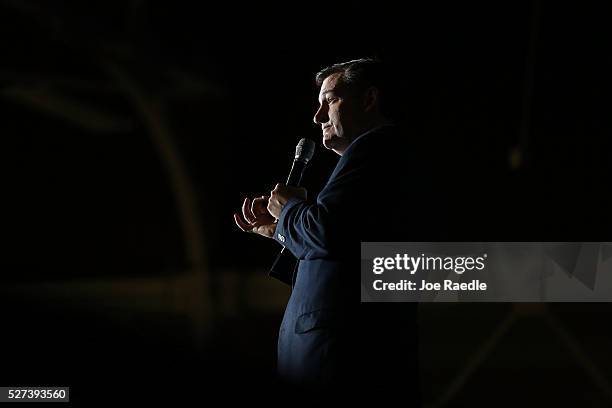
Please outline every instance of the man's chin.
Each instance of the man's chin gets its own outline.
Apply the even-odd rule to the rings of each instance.
[[[339,138],[336,136],[329,137],[323,136],[323,145],[326,149],[331,150],[335,152],[341,156],[346,149],[348,145],[343,138]]]
[[[334,148],[337,143],[336,142],[336,137],[333,135],[329,135],[323,134],[322,141],[323,145],[325,148],[330,150]]]

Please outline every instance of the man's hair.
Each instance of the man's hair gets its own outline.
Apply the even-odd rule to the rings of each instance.
[[[392,74],[392,69],[387,63],[375,58],[362,58],[332,65],[323,69],[316,74],[316,83],[319,88],[325,79],[330,76],[337,73],[341,74],[339,78],[340,84],[346,85],[349,90],[359,93],[363,92],[370,87],[375,87],[379,90],[380,96],[379,107],[382,114],[390,120],[397,120],[400,112],[400,103],[399,93],[396,86],[399,82],[397,76]]]

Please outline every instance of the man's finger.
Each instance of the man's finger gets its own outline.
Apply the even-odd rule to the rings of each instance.
[[[263,216],[268,214],[266,207],[267,203],[267,198],[266,196],[262,196],[253,200],[251,207],[251,212],[256,216]]]
[[[244,203],[243,201],[242,211],[244,218],[247,222],[252,224],[255,220],[255,217],[251,211],[250,207],[251,205],[250,200],[249,198],[245,198]]]
[[[247,232],[251,232],[252,228],[253,227],[247,224],[241,219],[239,214],[238,213],[234,213],[234,219],[236,224],[242,231]]]
[[[283,208],[282,207],[282,206],[278,201],[278,200],[273,197],[268,201],[267,210],[274,218],[278,219],[280,211],[279,210],[277,214],[277,209]]]
[[[285,187],[284,183],[277,183],[273,189],[272,191],[277,191],[282,188]]]

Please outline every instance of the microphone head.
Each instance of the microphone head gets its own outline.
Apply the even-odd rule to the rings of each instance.
[[[298,143],[296,147],[295,154],[295,160],[302,161],[306,163],[313,157],[315,148],[315,142],[310,139],[302,138]]]

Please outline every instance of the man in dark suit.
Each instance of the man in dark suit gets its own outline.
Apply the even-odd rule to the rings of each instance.
[[[278,345],[278,370],[282,379],[293,385],[355,397],[365,396],[380,399],[401,395],[402,400],[416,404],[418,400],[416,305],[409,303],[360,303],[360,243],[367,241],[418,241],[432,238],[426,216],[433,209],[425,169],[417,143],[405,136],[395,123],[400,97],[394,85],[396,80],[382,61],[363,59],[334,65],[319,72],[316,79],[319,88],[319,107],[314,117],[315,123],[321,126],[324,146],[341,156],[327,183],[312,204],[307,201],[305,189],[278,184],[269,195],[243,201],[243,218],[235,214],[236,223],[243,230],[275,239],[299,260],[293,279],[293,288],[280,329]]]

